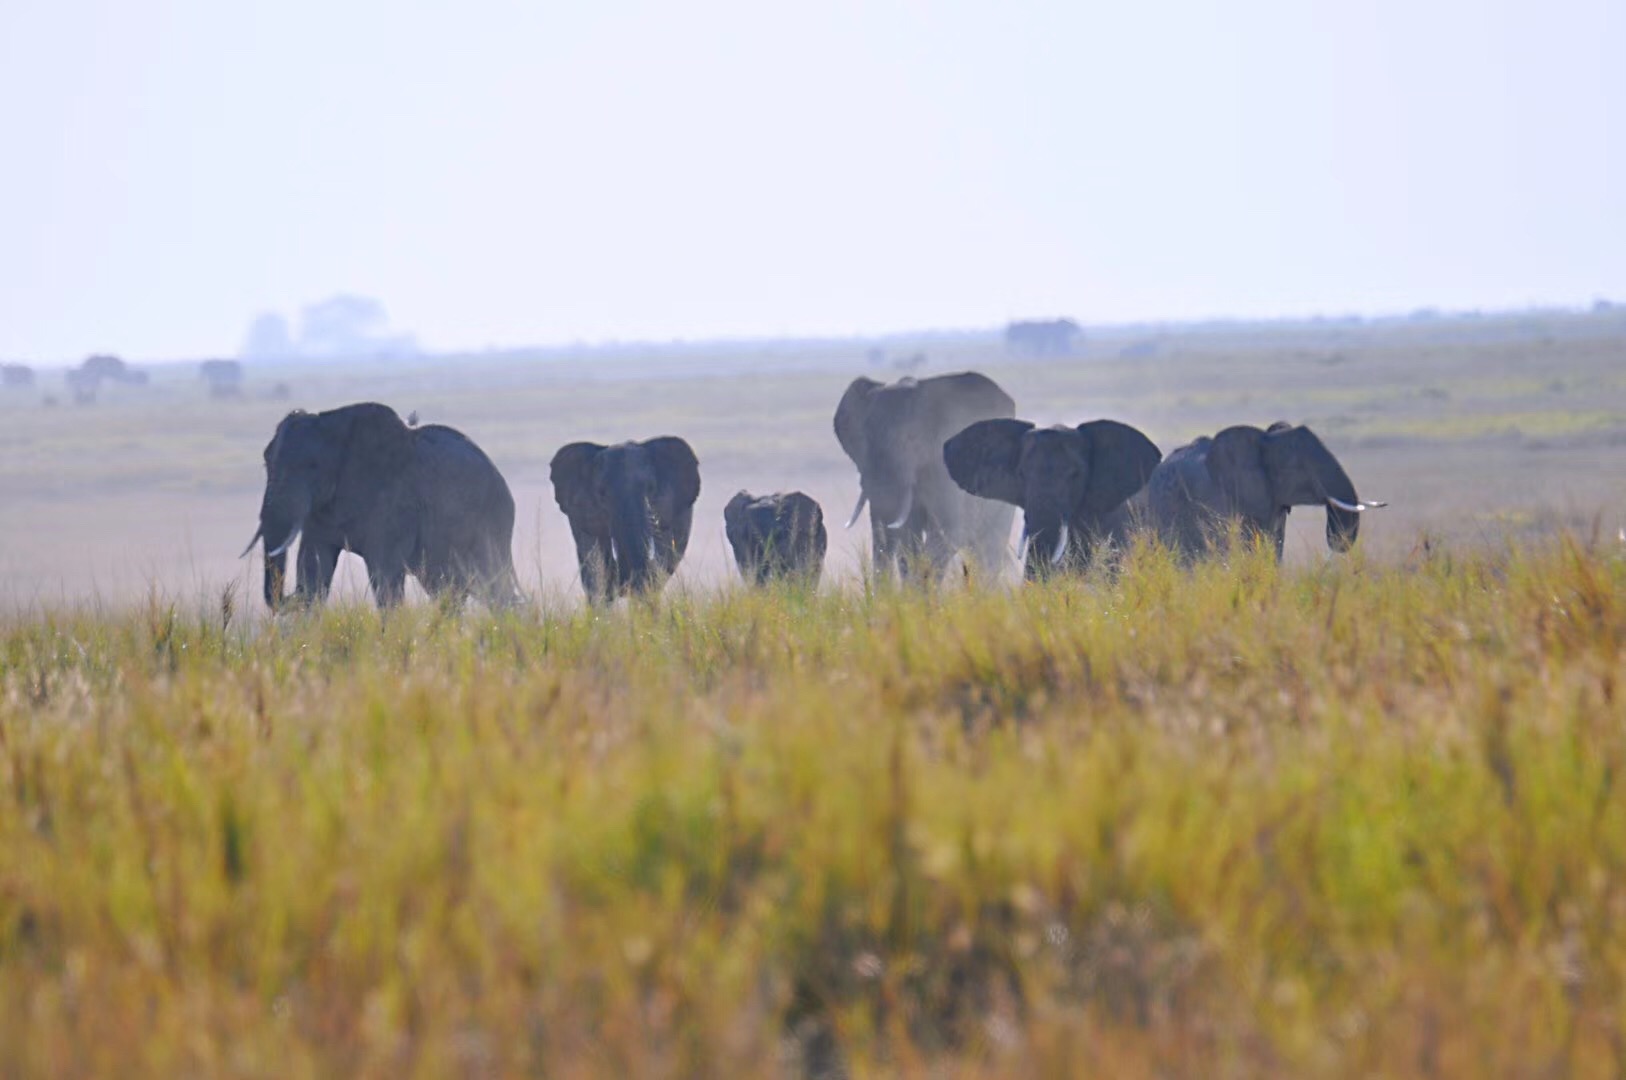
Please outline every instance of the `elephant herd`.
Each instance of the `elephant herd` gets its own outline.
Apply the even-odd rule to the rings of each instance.
[[[1385,504],[1361,501],[1341,464],[1306,426],[1230,427],[1164,454],[1136,428],[1110,419],[1041,428],[1015,416],[1015,401],[989,377],[968,372],[885,384],[859,377],[844,393],[832,418],[836,438],[859,472],[860,492],[848,528],[869,508],[874,572],[916,581],[932,581],[956,554],[991,577],[1004,568],[1015,510],[1024,513],[1018,558],[1028,579],[1085,567],[1101,545],[1124,545],[1135,530],[1148,530],[1186,560],[1221,549],[1233,536],[1268,540],[1281,558],[1287,515],[1294,506],[1323,506],[1329,547],[1344,552],[1356,541],[1361,513]],[[258,528],[243,554],[264,542],[264,599],[273,609],[283,603],[289,551],[299,539],[293,593],[306,602],[326,598],[341,550],[363,558],[375,599],[383,607],[398,603],[409,573],[432,595],[476,596],[501,607],[518,596],[511,554],[515,502],[499,470],[476,444],[449,426],[408,424],[387,406],[365,402],[320,413],[292,412],[279,424],[264,453],[266,477]],[[682,438],[666,436],[611,445],[575,441],[556,452],[549,467],[556,501],[569,521],[586,596],[595,604],[657,588],[676,570],[687,548],[701,484],[698,458]],[[829,543],[820,505],[802,492],[756,497],[742,490],[724,507],[725,531],[742,575],[756,585],[787,577],[817,583]]]

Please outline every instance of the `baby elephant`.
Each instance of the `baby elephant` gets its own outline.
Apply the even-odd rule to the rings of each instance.
[[[802,492],[781,493],[757,498],[742,490],[731,499],[724,511],[727,535],[743,578],[757,585],[764,585],[775,579],[797,577],[815,585],[820,577],[827,548],[827,536],[820,504]]]

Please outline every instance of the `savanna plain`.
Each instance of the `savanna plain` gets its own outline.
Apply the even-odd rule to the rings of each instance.
[[[251,369],[242,400],[211,401],[182,366],[84,407],[43,405],[49,385],[0,398],[0,1073],[8,1075],[1611,1076],[1626,1073],[1626,540],[1626,317],[1609,312],[1364,324],[1138,329],[1094,334],[1079,358],[1015,361],[987,334],[889,344],[807,343]],[[918,351],[918,374],[975,367],[995,377],[1040,422],[1125,419],[1168,449],[1231,423],[1307,422],[1341,458],[1363,497],[1387,499],[1348,557],[1325,553],[1319,513],[1295,512],[1284,563],[1259,550],[1185,569],[1146,543],[1080,576],[1027,585],[954,575],[939,589],[893,587],[864,573],[862,542],[839,529],[858,489],[828,425],[839,392],[857,373],[890,379]],[[258,567],[234,559],[255,526],[262,448],[282,412],[371,398],[469,433],[505,472],[520,509],[514,550],[528,602],[504,613],[417,601],[381,617],[350,564],[326,609],[268,617],[258,599]],[[593,612],[580,602],[568,531],[547,487],[547,462],[559,444],[672,433],[692,442],[704,482],[689,556],[660,596]],[[822,585],[748,591],[731,576],[720,507],[739,488],[804,488],[824,504],[833,546]]]

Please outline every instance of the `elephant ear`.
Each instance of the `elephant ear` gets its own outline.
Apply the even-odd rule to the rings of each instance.
[[[1089,482],[1084,498],[1084,508],[1092,514],[1105,514],[1115,509],[1144,487],[1162,459],[1161,452],[1151,440],[1135,427],[1111,420],[1099,420],[1078,425],[1077,430],[1089,448],[1090,462]]]
[[[867,460],[868,451],[865,426],[873,395],[884,384],[866,377],[859,377],[851,383],[839,402],[834,416],[833,425],[836,436],[843,450],[852,461],[861,467]]]
[[[1023,437],[1035,427],[1031,422],[1012,419],[990,419],[973,423],[948,439],[942,447],[943,460],[952,478],[962,489],[975,496],[1021,505],[1023,493],[1019,470]]]
[[[1266,471],[1263,453],[1266,436],[1259,428],[1248,425],[1240,425],[1225,429],[1214,436],[1206,458],[1206,464],[1211,478],[1229,503],[1229,511],[1269,516],[1277,509],[1277,502]]]
[[[602,519],[605,515],[605,510],[596,492],[594,482],[594,470],[597,457],[605,448],[601,443],[577,442],[562,447],[553,457],[550,464],[550,474],[556,501],[560,508],[572,521],[584,526]]]
[[[679,437],[665,436],[644,441],[642,445],[653,463],[661,493],[678,509],[692,506],[698,497],[701,486],[697,458],[689,444]]]
[[[342,446],[334,496],[348,503],[365,502],[386,480],[407,470],[412,463],[415,446],[414,435],[392,408],[377,403],[363,403],[334,410],[321,416],[336,426]]]
[[[724,507],[725,532],[731,546],[738,555],[742,555],[750,539],[750,531],[748,509],[752,501],[751,495],[741,489]]]

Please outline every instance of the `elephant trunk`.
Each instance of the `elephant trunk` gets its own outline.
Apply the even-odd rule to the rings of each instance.
[[[614,545],[618,583],[625,589],[641,591],[649,586],[655,560],[654,536],[649,507],[643,498],[627,498],[620,501],[612,535]]]
[[[277,514],[268,514],[263,511],[258,535],[265,538],[265,561],[263,591],[266,605],[274,611],[278,608],[283,597],[289,547],[299,531],[295,523]]]
[[[1068,554],[1071,537],[1071,530],[1067,517],[1054,509],[1037,513],[1024,513],[1024,527],[1018,557],[1023,563],[1025,576],[1030,579],[1041,577],[1051,569],[1062,565]]]
[[[1338,552],[1348,552],[1357,540],[1360,524],[1360,506],[1353,483],[1338,462],[1329,453],[1321,478],[1326,505],[1326,537],[1329,548]]]
[[[309,497],[277,485],[268,484],[262,503],[256,539],[263,539],[265,547],[264,596],[267,605],[274,610],[280,605],[286,574],[288,551],[302,531],[309,509]]]
[[[268,556],[265,561],[263,587],[263,594],[265,602],[272,611],[276,611],[282,602],[286,577],[287,554],[284,552],[273,556]]]

